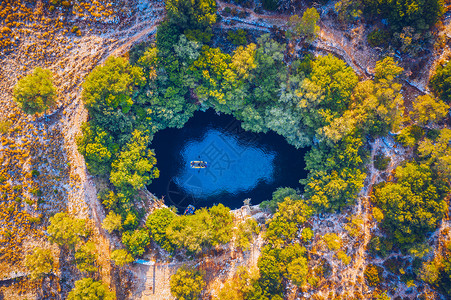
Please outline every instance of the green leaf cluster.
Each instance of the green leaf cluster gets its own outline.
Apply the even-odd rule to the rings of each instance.
[[[413,162],[409,162],[397,168],[395,174],[397,181],[384,183],[374,190],[373,200],[376,204],[383,212],[384,218],[381,225],[389,232],[396,243],[401,246],[406,247],[423,241],[427,233],[435,230],[446,212],[446,203],[443,199],[449,191],[449,185],[426,165]]]
[[[113,300],[117,298],[115,296],[102,281],[95,281],[91,278],[84,278],[75,282],[75,286],[69,293],[67,297],[68,300],[90,300],[94,299],[99,300]]]
[[[37,279],[40,278],[46,274],[52,272],[54,260],[53,256],[50,250],[38,247],[34,249],[32,254],[26,256],[25,263],[30,273],[30,277],[33,279]]]
[[[81,241],[81,237],[86,236],[86,221],[83,219],[77,219],[71,216],[66,213],[58,213],[51,217],[50,218],[50,225],[46,228],[49,235],[49,240],[59,245],[64,247],[73,248]]]
[[[18,81],[13,90],[13,95],[14,99],[25,113],[30,114],[40,113],[55,105],[57,93],[52,80],[53,75],[50,70],[39,68],[41,67],[36,67],[31,74],[29,74]]]
[[[181,266],[175,274],[171,276],[170,283],[170,287],[171,293],[176,299],[183,300],[194,300],[198,299],[203,289],[205,288],[206,284],[200,271],[190,268],[186,266]]]

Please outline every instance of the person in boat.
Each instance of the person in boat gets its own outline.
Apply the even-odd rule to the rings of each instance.
[[[185,210],[184,215],[190,215],[194,213],[195,209],[195,207],[194,206],[190,204]]]
[[[207,162],[201,161],[191,161],[190,165],[192,169],[193,168],[206,168],[207,166]]]

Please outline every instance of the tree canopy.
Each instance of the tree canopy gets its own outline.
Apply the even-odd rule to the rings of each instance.
[[[46,228],[49,235],[49,240],[61,246],[72,248],[82,240],[79,238],[86,235],[86,229],[85,225],[86,221],[83,219],[77,219],[71,216],[66,213],[58,213],[50,218],[50,225]]]
[[[116,299],[115,295],[111,292],[105,284],[100,281],[95,281],[91,278],[84,278],[75,282],[75,286],[69,293],[67,297],[68,300],[90,300],[94,299],[99,300],[114,300]]]
[[[425,234],[437,228],[438,224],[444,216],[446,209],[446,205],[444,198],[449,189],[447,182],[441,179],[426,165],[418,164],[414,162],[407,162],[405,166],[401,166],[396,169],[396,174],[397,182],[388,182],[375,189],[373,199],[378,207],[382,209],[384,216],[382,224],[392,235],[392,238],[401,246],[422,242],[425,238]]]
[[[204,281],[203,276],[199,271],[185,266],[180,267],[175,274],[171,276],[170,283],[171,294],[178,300],[194,300],[198,299],[202,291],[206,285]]]
[[[50,70],[39,68],[41,67],[36,67],[31,74],[29,74],[18,81],[13,90],[13,95],[14,99],[25,113],[30,114],[41,113],[55,105],[57,93],[53,83],[53,75]]]
[[[431,88],[438,97],[447,103],[451,103],[451,64],[447,63],[446,64],[442,64],[438,66],[435,72],[431,78],[429,83]]]
[[[38,247],[34,249],[32,254],[28,255],[25,260],[25,264],[30,272],[30,278],[35,279],[42,277],[43,275],[51,272],[53,268],[54,259],[52,254],[50,250]]]
[[[132,133],[132,137],[120,153],[117,159],[112,164],[112,170],[110,176],[111,183],[127,194],[138,190],[146,185],[150,184],[152,179],[159,177],[159,171],[155,166],[156,160],[152,151],[148,149],[149,137],[143,133],[137,130]]]

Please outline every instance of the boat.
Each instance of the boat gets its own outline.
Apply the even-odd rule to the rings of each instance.
[[[185,210],[184,213],[184,215],[189,215],[194,214],[195,208],[194,206],[190,204]]]
[[[202,168],[206,168],[208,164],[206,163],[208,162],[202,161],[191,161],[190,164],[191,168],[198,169]]]

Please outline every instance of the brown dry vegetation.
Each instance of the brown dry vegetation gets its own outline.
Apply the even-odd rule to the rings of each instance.
[[[111,276],[118,271],[111,268],[109,258],[111,241],[100,226],[103,211],[96,198],[95,184],[88,178],[82,158],[76,149],[75,140],[81,122],[86,121],[86,113],[80,100],[79,88],[84,78],[96,65],[121,46],[126,50],[132,45],[127,42],[147,37],[147,35],[135,36],[135,32],[140,33],[155,25],[163,11],[160,4],[148,4],[152,8],[143,12],[135,11],[135,1],[116,0],[112,1],[50,1],[58,4],[52,7],[47,1],[6,0],[0,3],[0,203],[0,298],[10,299],[39,298],[54,299],[63,297],[73,287],[73,282],[83,276],[75,267],[72,255],[64,255],[55,245],[51,246],[44,233],[50,216],[62,210],[80,218],[94,218],[89,223],[92,234],[90,238],[97,246],[99,270],[97,276],[115,289]],[[12,88],[18,80],[37,66],[49,69],[54,73],[55,86],[58,90],[57,107],[47,116],[28,116],[21,112],[12,100]],[[31,281],[22,276],[28,274],[23,259],[37,246],[51,248],[55,260],[54,273],[37,282]],[[13,281],[6,278],[20,276]],[[60,285],[60,279],[68,281]]]

